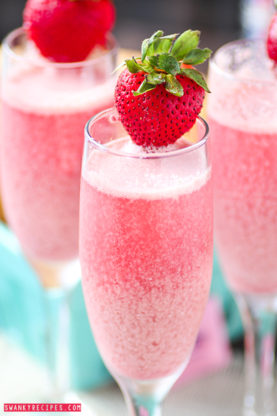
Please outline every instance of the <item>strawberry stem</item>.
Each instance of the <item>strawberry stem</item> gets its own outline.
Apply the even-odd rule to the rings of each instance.
[[[149,90],[153,89],[159,84],[164,83],[167,91],[175,95],[182,96],[181,87],[176,77],[179,74],[187,77],[191,79],[197,84],[201,86],[206,92],[210,92],[202,74],[193,67],[206,61],[211,56],[211,50],[207,48],[203,49],[198,48],[200,37],[200,32],[196,31],[188,30],[179,35],[175,34],[165,36],[163,31],[157,30],[150,38],[146,39],[142,42],[141,53],[141,58],[133,58],[125,61],[126,66],[131,73],[136,73],[141,71],[147,74],[147,80],[138,89],[135,95],[142,94]]]

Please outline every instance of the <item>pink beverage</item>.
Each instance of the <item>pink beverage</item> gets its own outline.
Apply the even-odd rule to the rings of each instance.
[[[89,317],[97,344],[108,367],[114,374],[140,380],[149,380],[172,375],[182,368],[189,358],[193,347],[209,292],[212,262],[212,221],[210,168],[206,158],[206,147],[200,142],[190,146],[184,137],[159,153],[147,153],[140,147],[132,143],[115,121],[114,134],[110,127],[110,134],[103,134],[107,130],[105,124],[112,123],[108,112],[100,115],[94,126],[89,127],[89,133],[94,137],[88,142],[83,170],[81,190],[80,235],[80,256],[83,278],[83,288]],[[202,122],[198,120],[199,138],[203,132]],[[105,136],[113,139],[108,144]],[[104,144],[95,143],[96,137]]]
[[[25,253],[33,259],[47,261],[65,261],[76,258],[78,254],[78,229],[80,174],[83,143],[83,129],[88,118],[112,104],[113,98],[114,79],[111,75],[114,67],[116,51],[114,47],[108,51],[98,51],[90,58],[82,63],[64,64],[52,64],[42,58],[26,41],[25,36],[21,30],[17,30],[8,37],[3,52],[4,56],[3,95],[3,137],[1,146],[2,158],[2,190],[5,212],[10,225],[18,237]]]
[[[220,49],[215,56],[210,67],[210,88],[213,92],[209,101],[209,122],[212,136],[215,194],[215,224],[216,244],[225,275],[234,291],[247,293],[268,294],[277,292],[277,124],[277,79],[271,64],[265,54],[265,45],[251,41],[231,43]]]

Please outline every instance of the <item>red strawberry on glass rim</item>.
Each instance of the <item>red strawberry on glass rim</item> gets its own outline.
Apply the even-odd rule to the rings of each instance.
[[[267,40],[267,45],[266,43],[267,48],[267,52],[270,59],[272,59],[276,64],[277,62],[277,12],[275,12],[271,19],[268,31]],[[276,10],[277,8],[277,0],[275,0],[274,3]]]
[[[205,92],[209,90],[202,74],[192,66],[202,63],[210,57],[211,50],[207,48],[203,49],[198,48],[200,32],[189,30],[184,32],[179,36],[175,34],[166,36],[159,30],[150,37],[142,42],[141,58],[134,58],[124,61],[127,67],[123,70],[118,79],[115,91],[115,105],[119,114],[120,120],[134,142],[145,147],[160,147],[173,143],[185,133],[190,130],[202,108]]]
[[[28,0],[25,7],[23,16],[24,24],[23,24],[28,36],[36,45],[44,57],[56,62],[76,62],[84,60],[96,46],[105,46],[107,33],[112,29],[115,19],[115,9],[111,0]]]

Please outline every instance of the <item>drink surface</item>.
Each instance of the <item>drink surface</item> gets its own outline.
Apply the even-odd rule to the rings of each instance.
[[[277,287],[277,179],[277,82],[271,64],[259,44],[255,50],[251,41],[252,47],[236,48],[233,63],[240,55],[244,58],[238,67],[233,64],[229,76],[211,67],[210,74],[210,87],[213,92],[209,104],[209,123],[211,131],[213,154],[215,209],[215,226],[216,244],[225,275],[234,290],[246,293],[277,293]],[[228,62],[222,53],[220,66],[228,68]]]
[[[212,243],[211,183],[209,170],[205,165],[204,148],[186,158],[172,157],[149,160],[117,156],[97,150],[92,151],[83,174],[81,189],[80,254],[83,279],[83,286],[88,314],[100,352],[111,370],[120,375],[143,380],[159,378],[174,373],[188,360],[196,338],[209,290],[211,273]],[[137,153],[144,152],[126,138],[111,143],[111,150]]]
[[[32,258],[47,261],[63,261],[77,257],[78,249],[79,188],[83,142],[83,132],[86,121],[93,115],[112,104],[112,96],[113,84],[111,79],[105,82],[99,74],[99,81],[94,73],[95,80],[83,79],[80,75],[80,69],[69,70],[55,69],[54,67],[30,66],[21,61],[5,80],[3,95],[3,119],[2,160],[2,190],[5,212],[9,223],[19,239],[26,254]]]

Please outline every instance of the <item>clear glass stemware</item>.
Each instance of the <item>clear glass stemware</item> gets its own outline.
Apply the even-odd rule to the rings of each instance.
[[[68,390],[70,384],[69,377],[69,343],[68,336],[69,320],[68,299],[70,290],[80,278],[78,255],[78,234],[80,178],[83,143],[83,128],[88,118],[112,104],[115,77],[112,73],[116,65],[117,46],[112,36],[109,37],[106,50],[99,50],[83,62],[69,63],[53,63],[42,57],[31,42],[27,40],[24,30],[19,28],[8,35],[3,44],[2,92],[1,191],[6,218],[19,240],[24,253],[36,271],[45,293],[45,333],[46,359],[51,376],[51,386],[50,399],[55,399]]]
[[[121,387],[130,415],[157,416],[161,414],[161,402],[187,364],[195,341],[209,292],[212,263],[212,196],[207,124],[199,117],[193,130],[178,141],[176,145],[157,151],[146,151],[132,143],[118,119],[114,108],[99,114],[88,122],[85,133],[85,146],[83,160],[80,206],[80,255],[83,288],[88,314],[97,345],[107,366]]]
[[[212,92],[208,102],[208,113],[211,136],[214,182],[215,208],[215,231],[216,245],[223,271],[237,300],[245,330],[245,394],[243,408],[243,416],[269,416],[276,415],[276,409],[274,387],[275,382],[274,367],[277,301],[277,172],[277,92],[276,69],[267,56],[264,41],[252,40],[239,40],[225,45],[216,52],[210,63],[209,72],[209,84]]]

